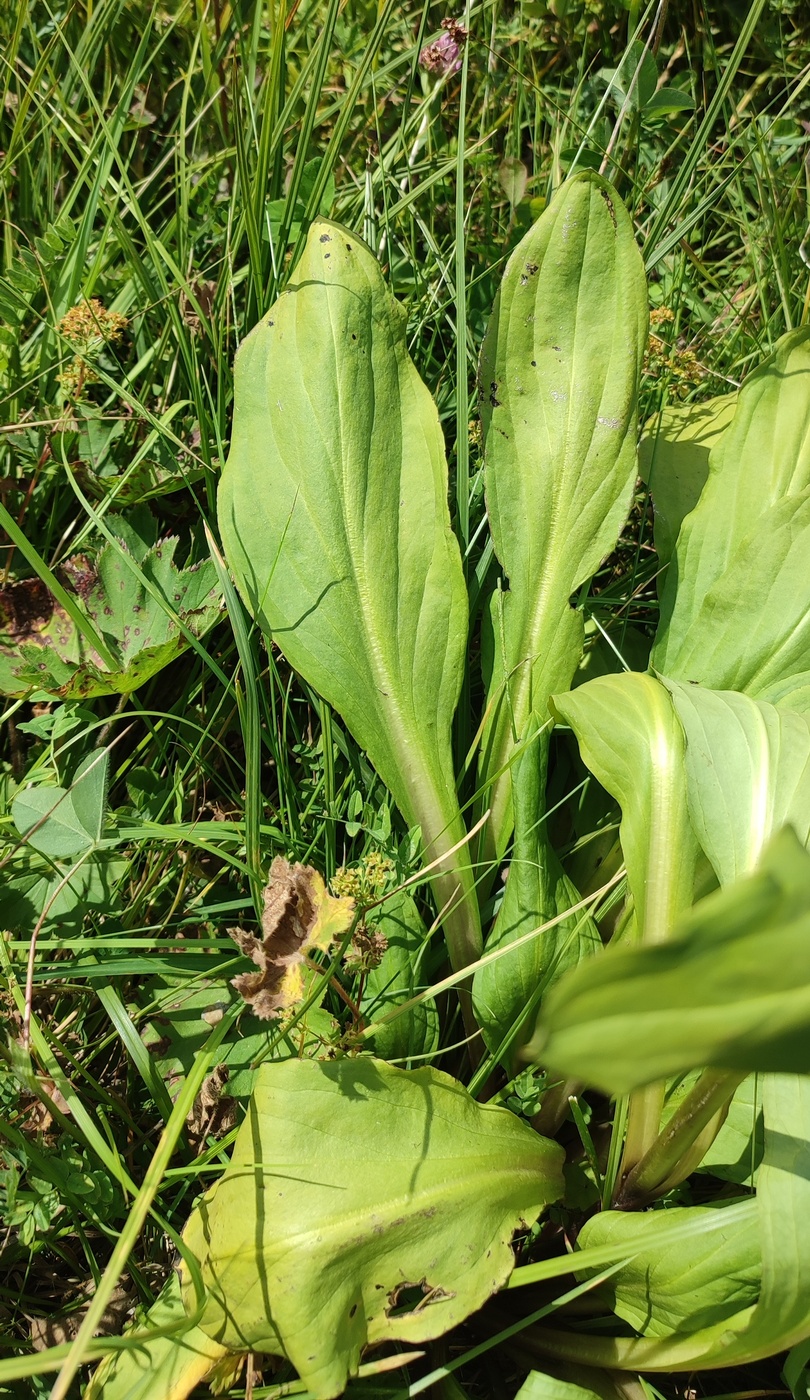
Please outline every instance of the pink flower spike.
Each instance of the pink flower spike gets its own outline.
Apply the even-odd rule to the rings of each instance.
[[[446,19],[441,23],[444,31],[436,40],[421,51],[419,61],[421,66],[429,72],[442,76],[450,75],[459,71],[462,65],[461,51],[468,36],[467,28],[454,19]]]

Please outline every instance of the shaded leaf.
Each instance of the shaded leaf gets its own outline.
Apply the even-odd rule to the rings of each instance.
[[[756,1302],[760,1293],[761,1254],[756,1201],[752,1200],[709,1207],[674,1207],[644,1215],[608,1210],[592,1217],[581,1230],[577,1245],[583,1249],[612,1245],[635,1257],[598,1290],[612,1311],[642,1335],[658,1337],[710,1327]],[[673,1244],[666,1239],[669,1231],[682,1220],[696,1221],[702,1218],[715,1227]],[[722,1221],[717,1220],[716,1211],[722,1212]],[[590,1271],[577,1276],[589,1278]]]
[[[545,1001],[530,1053],[556,1071],[616,1094],[701,1066],[730,1070],[810,1073],[810,857],[788,828],[770,842],[757,872],[699,902],[664,945],[611,950],[586,961],[566,976]]]
[[[571,908],[581,898],[563,870],[548,837],[545,797],[549,733],[538,733],[539,719],[533,715],[529,723],[536,736],[515,764],[513,787],[515,836],[504,897],[484,951],[488,953],[509,944]],[[508,955],[476,970],[473,982],[473,1007],[489,1050],[495,1053],[503,1039],[532,1001],[534,1008],[510,1046],[504,1061],[509,1069],[514,1067],[516,1054],[533,1032],[539,995],[567,969],[602,946],[599,933],[586,911],[581,910]]]
[[[316,950],[325,951],[351,927],[355,911],[354,901],[347,897],[337,898],[328,893],[322,877],[314,868],[290,863],[283,857],[275,857],[265,891],[261,940],[251,933],[235,928],[228,931],[242,952],[260,968],[259,973],[239,974],[231,983],[260,1019],[272,1019],[301,1002],[304,996],[307,955]]]
[[[90,755],[82,761],[69,790],[58,786],[27,788],[17,793],[11,805],[11,813],[18,830],[32,848],[55,859],[68,859],[92,848],[101,838],[105,812],[109,751],[104,749]]]
[[[387,947],[378,966],[367,973],[361,1007],[364,1017],[371,1023],[423,990],[430,980],[424,960],[427,949],[427,931],[412,896],[405,890],[386,900],[375,928],[387,940]],[[405,1059],[430,1053],[438,1048],[440,1028],[439,1012],[434,1001],[427,1001],[412,1007],[376,1032],[373,1043],[376,1055],[385,1060]]]
[[[47,909],[41,932],[46,934],[56,928],[63,938],[79,932],[85,914],[90,908],[112,913],[119,907],[116,887],[126,874],[129,862],[108,851],[95,852],[76,869],[72,869],[73,861],[68,857],[61,863],[26,850],[4,874],[4,880],[0,888],[0,924],[11,931],[30,932]]]
[[[225,1346],[286,1355],[317,1400],[340,1396],[366,1345],[387,1340],[421,1341],[439,1336],[476,1310],[506,1280],[515,1262],[509,1241],[520,1221],[534,1221],[543,1207],[562,1194],[562,1150],[534,1133],[505,1110],[475,1103],[459,1083],[429,1068],[407,1073],[365,1056],[331,1063],[295,1060],[261,1067],[249,1111],[235,1144],[231,1165],[191,1218],[183,1237],[199,1262],[209,1297],[200,1326]],[[190,1279],[184,1278],[187,1306],[194,1306]]]
[[[486,499],[495,552],[508,582],[491,600],[486,645],[489,717],[481,744],[480,781],[493,783],[485,801],[493,810],[486,836],[491,851],[503,854],[512,828],[510,757],[532,710],[544,716],[548,694],[569,687],[584,644],[582,615],[571,609],[569,599],[611,550],[628,511],[635,477],[635,407],[638,377],[647,337],[646,284],[631,222],[614,189],[596,174],[586,171],[569,179],[510,257],[482,347],[479,377],[484,438]]]
[[[757,1184],[756,1211],[761,1261],[761,1283],[758,1301],[713,1325],[648,1339],[610,1338],[542,1329],[542,1349],[553,1355],[597,1365],[648,1371],[687,1371],[742,1364],[780,1353],[810,1336],[810,1313],[806,1302],[810,1293],[810,1077],[793,1075],[766,1075],[761,1079],[765,1125],[765,1153]],[[625,1216],[627,1230],[654,1231],[665,1227],[656,1223],[657,1211],[639,1216]],[[692,1291],[689,1275],[682,1285],[687,1296]],[[681,1299],[680,1307],[689,1306],[688,1297]],[[692,1249],[691,1236],[684,1255]]]
[[[524,196],[528,180],[528,169],[523,161],[515,157],[505,157],[498,169],[498,176],[499,182],[510,204],[513,208],[519,204]]]
[[[695,404],[670,404],[646,424],[639,446],[639,473],[651,492],[654,508],[654,531],[655,545],[662,565],[670,561],[683,519],[695,508],[708,477],[710,452],[726,431],[736,411],[737,394],[733,393]]]
[[[209,1036],[211,1029],[234,1004],[237,994],[222,980],[160,976],[150,980],[143,990],[151,1009],[141,1037],[172,1097],[176,1097],[188,1072]],[[228,1070],[227,1093],[236,1100],[246,1101],[252,1090],[255,1074],[252,1061],[266,1054],[270,1046],[278,1037],[278,1027],[263,1023],[247,1009],[228,1033],[217,1051],[219,1060]],[[299,1052],[313,1054],[322,1049],[334,1030],[333,1019],[321,1008],[311,1007],[296,1028],[275,1047],[274,1058],[282,1059]]]
[[[725,1180],[748,1186],[755,1184],[764,1149],[761,1082],[758,1076],[750,1075],[738,1086],[730,1103],[723,1123],[712,1142],[703,1153],[698,1170]],[[682,1077],[676,1088],[667,1093],[665,1119],[675,1112],[686,1095],[698,1081],[700,1072],[696,1071]]]
[[[694,99],[688,93],[677,87],[666,85],[654,92],[648,99],[644,107],[644,117],[654,117],[676,113],[692,112],[695,107]]]
[[[99,1364],[84,1392],[84,1400],[158,1400],[186,1400],[203,1380],[211,1377],[216,1367],[229,1366],[231,1384],[236,1382],[243,1358],[229,1353],[188,1320],[183,1304],[178,1277],[173,1272],[144,1320],[129,1330],[141,1339],[126,1348],[113,1352]]]

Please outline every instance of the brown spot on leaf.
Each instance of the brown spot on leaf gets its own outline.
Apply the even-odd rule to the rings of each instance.
[[[11,635],[15,641],[20,642],[35,636],[52,618],[55,603],[45,584],[40,579],[30,579],[11,584],[0,590],[0,630]]]
[[[232,984],[260,1019],[271,1019],[300,1002],[304,995],[304,970],[308,953],[317,949],[324,951],[350,928],[355,910],[354,901],[349,897],[335,898],[327,892],[323,879],[315,869],[276,856],[272,864],[264,898],[261,938],[240,928],[227,930],[243,953],[255,963],[260,972],[240,974],[232,980]]]
[[[606,189],[600,188],[599,192],[607,207],[614,229],[617,227],[617,222],[615,210],[613,203]]]

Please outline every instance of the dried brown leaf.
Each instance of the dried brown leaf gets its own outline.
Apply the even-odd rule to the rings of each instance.
[[[260,1019],[272,1019],[301,1002],[304,995],[304,970],[308,954],[316,949],[325,951],[350,928],[355,912],[355,901],[348,897],[337,898],[329,894],[321,875],[311,867],[290,863],[282,857],[275,857],[265,891],[261,938],[239,928],[230,929],[229,933],[245,955],[257,965],[259,972],[242,974],[231,980],[232,984]]]

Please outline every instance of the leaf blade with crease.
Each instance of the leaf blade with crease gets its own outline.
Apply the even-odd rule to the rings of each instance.
[[[435,407],[406,350],[404,313],[386,290],[378,264],[358,238],[330,222],[315,221],[293,281],[238,351],[233,440],[219,491],[219,521],[226,557],[252,613],[306,680],[338,710],[393,794],[409,825],[420,825],[430,858],[445,857],[436,887],[454,966],[462,966],[480,953],[480,927],[468,856],[447,854],[466,835],[455,794],[449,729],[460,689],[467,629],[467,603],[459,549],[451,530],[443,439]]]
[[[582,649],[583,619],[569,605],[569,597],[593,574],[613,545],[628,511],[635,474],[635,398],[647,333],[646,285],[631,222],[612,186],[591,171],[570,178],[510,258],[483,343],[479,375],[485,448],[485,491],[495,551],[508,581],[508,591],[496,593],[490,611],[488,721],[481,744],[480,781],[490,783],[491,822],[485,838],[489,854],[503,854],[512,826],[509,759],[532,709],[544,716],[548,694],[568,688]]]

